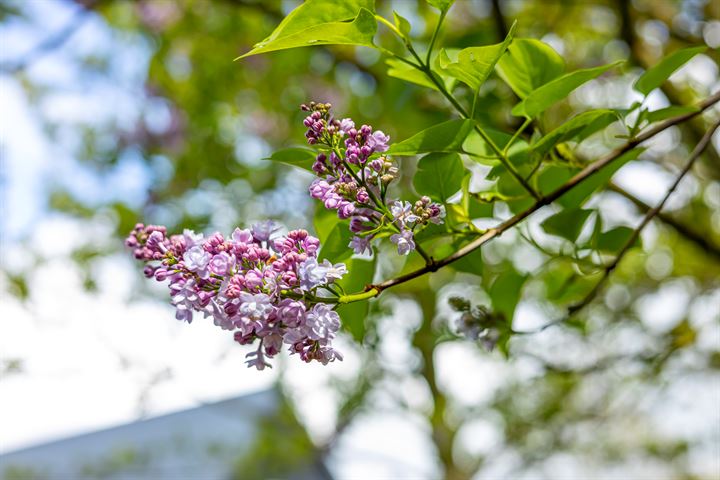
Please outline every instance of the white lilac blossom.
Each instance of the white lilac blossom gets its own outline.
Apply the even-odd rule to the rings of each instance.
[[[414,233],[431,223],[442,224],[445,213],[444,207],[424,196],[416,202],[386,200],[387,186],[397,177],[398,169],[385,153],[389,150],[390,137],[368,125],[357,128],[355,122],[348,118],[337,120],[330,114],[331,104],[312,102],[308,105],[302,105],[301,109],[309,113],[303,123],[307,128],[306,137],[309,144],[314,145],[320,150],[312,169],[318,176],[309,187],[310,196],[324,203],[325,208],[336,211],[339,218],[350,221],[349,227],[354,236],[348,245],[356,254],[373,253],[371,242],[381,232],[390,233],[401,254],[405,255],[415,249]]]
[[[228,239],[217,233],[206,238],[187,229],[182,235],[166,236],[166,227],[138,224],[125,241],[137,259],[146,263],[145,274],[159,281],[168,280],[172,304],[176,309],[176,319],[190,323],[195,311],[212,318],[215,325],[234,332],[234,339],[242,345],[257,342],[257,349],[249,354],[247,364],[262,370],[270,364],[266,360],[277,354],[285,342],[289,351],[307,362],[315,360],[325,364],[343,357],[332,348],[331,342],[340,326],[340,318],[330,305],[318,302],[315,291],[324,289],[347,273],[346,265],[316,260],[320,241],[303,230],[294,230],[283,236],[275,236],[278,226],[273,222],[263,222],[245,230],[236,229]]]

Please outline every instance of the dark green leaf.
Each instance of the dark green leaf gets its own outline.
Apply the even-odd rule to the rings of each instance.
[[[601,251],[607,252],[616,253],[627,243],[633,234],[634,230],[632,228],[625,226],[619,226],[608,231],[600,233],[598,236],[596,248]]]
[[[583,84],[599,76],[608,70],[622,63],[621,61],[610,64],[593,68],[579,70],[566,74],[551,81],[528,94],[526,98],[512,109],[512,114],[518,116],[525,116],[532,119],[554,104],[565,98],[574,90]]]
[[[537,39],[513,39],[508,49],[508,53],[499,59],[496,68],[499,75],[512,89],[520,98],[525,98],[529,93],[564,73],[564,62],[561,56],[547,44]]]
[[[560,197],[557,201],[559,204],[567,208],[572,208],[581,206],[592,194],[596,190],[607,183],[614,174],[619,169],[628,162],[638,157],[644,150],[643,148],[636,148],[620,156],[612,163],[600,171],[591,176]]]
[[[417,192],[422,195],[427,195],[434,199],[444,202],[454,194],[460,190],[465,172],[460,156],[456,153],[432,153],[418,160],[418,168],[413,179],[413,184]]]
[[[316,157],[316,152],[310,149],[298,147],[293,147],[275,151],[270,157],[264,158],[264,160],[269,160],[301,168],[312,172],[312,166]]]
[[[293,17],[289,23],[283,22],[270,37],[255,45],[251,51],[239,57],[241,58],[262,53],[307,46],[340,44],[349,45],[357,45],[373,47],[373,38],[377,30],[377,22],[372,12],[365,8],[361,8],[352,22],[342,21],[333,21],[326,23],[317,23],[314,18],[303,16]],[[307,8],[309,4],[336,4],[341,5],[345,2],[329,2],[325,0],[317,0],[303,4],[295,10]],[[345,7],[342,12],[350,11]],[[293,12],[285,19],[290,19]],[[357,1],[349,3],[356,5]]]
[[[502,43],[494,45],[467,48],[458,52],[456,58],[451,59],[449,52],[443,48],[439,55],[439,63],[443,73],[458,79],[469,86],[474,90],[478,90],[480,86],[484,83],[494,68],[498,61],[506,51],[512,39],[514,33],[515,25],[514,23],[505,39]]]
[[[565,209],[549,217],[542,222],[542,226],[545,232],[564,238],[574,243],[580,234],[584,224],[593,211],[579,208],[572,208],[570,209]]]
[[[670,106],[668,107],[645,113],[645,119],[650,123],[661,121],[670,118],[690,113],[697,112],[700,108],[692,106]]]
[[[527,279],[527,275],[521,274],[508,265],[497,277],[492,284],[488,292],[491,298],[493,310],[504,315],[508,325],[512,325],[512,321],[515,309],[521,297],[522,288]]]
[[[343,222],[338,222],[330,231],[320,249],[318,256],[319,260],[327,259],[334,263],[339,262],[351,256],[353,252],[349,245],[352,235],[348,228],[347,224]]]
[[[419,153],[440,152],[462,152],[462,146],[469,133],[473,130],[474,121],[466,119],[457,119],[445,122],[426,129],[411,137],[401,142],[392,145],[387,153],[396,156],[408,156],[415,155]]]
[[[463,272],[481,276],[483,271],[483,262],[481,249],[479,248],[451,264],[452,268],[459,272]]]
[[[696,55],[707,51],[707,46],[696,47],[683,49],[676,51],[662,60],[656,65],[645,71],[637,80],[632,87],[642,94],[646,95],[656,88],[660,87],[671,75],[674,72]]]
[[[346,262],[348,270],[348,274],[338,282],[347,293],[354,293],[362,291],[368,285],[372,283],[375,271],[376,263],[376,257],[370,260],[354,258]],[[356,341],[362,342],[367,328],[366,321],[368,314],[370,305],[368,301],[362,301],[339,306],[337,310],[341,317],[343,322],[343,328],[350,332]]]
[[[576,138],[581,140],[598,131],[604,128],[617,119],[616,113],[611,110],[593,110],[579,114],[547,134],[532,145],[532,150],[540,155],[544,155],[550,151],[556,144]]]

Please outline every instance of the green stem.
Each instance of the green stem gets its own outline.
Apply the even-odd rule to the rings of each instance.
[[[526,191],[532,195],[536,200],[540,200],[541,197],[520,174],[510,162],[506,155],[501,150],[479,125],[475,124],[474,129],[498,156],[503,165]],[[419,65],[413,66],[422,72],[434,83],[438,90],[453,106],[465,119],[473,119],[465,109],[435,76],[429,66],[423,62],[411,44],[406,44],[408,49],[413,57],[418,61]]]
[[[532,119],[528,118],[527,118],[515,133],[504,148],[504,154],[508,155],[507,154],[507,153],[512,145],[519,136],[532,121]]]
[[[438,35],[442,24],[445,18],[447,11],[442,11],[439,18],[433,33],[428,49],[426,57],[426,64],[429,65],[430,63],[432,51]]]

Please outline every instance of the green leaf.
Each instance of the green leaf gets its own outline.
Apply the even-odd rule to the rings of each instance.
[[[456,61],[452,60],[447,50],[441,50],[439,56],[439,64],[444,73],[458,79],[469,86],[476,92],[484,82],[485,82],[499,60],[506,51],[513,37],[516,24],[514,22],[503,42],[499,44],[486,46],[466,48],[458,52]]]
[[[543,42],[533,39],[515,38],[508,48],[508,53],[500,58],[496,67],[497,73],[511,88],[520,98],[525,98],[529,93],[559,76],[563,73],[565,68],[563,59],[555,50]]]
[[[403,141],[392,145],[387,153],[391,155],[400,156],[408,156],[415,155],[419,153],[438,152],[463,152],[462,146],[469,133],[473,130],[474,122],[470,119],[457,119],[445,122],[426,129]]]
[[[479,248],[469,254],[452,263],[451,265],[456,271],[468,273],[481,276],[483,271],[483,262],[481,249]],[[458,245],[455,250],[460,247]]]
[[[653,123],[677,116],[678,116],[699,111],[699,108],[694,106],[670,106],[650,112],[646,112],[644,116],[649,123]]]
[[[461,189],[463,179],[465,175],[465,170],[459,155],[456,153],[432,153],[418,160],[418,168],[413,179],[413,184],[417,192],[422,195],[427,195],[434,199],[444,202],[450,197]]]
[[[332,230],[336,227],[339,222],[336,212],[326,209],[322,203],[323,202],[318,202],[317,204],[313,221],[316,234],[322,245],[326,241]]]
[[[578,70],[561,76],[534,90],[521,102],[512,109],[512,114],[518,116],[524,116],[528,118],[533,118],[544,111],[552,105],[565,98],[574,90],[583,84],[599,76],[608,70],[622,63],[622,60],[611,64],[593,68]]]
[[[494,310],[503,314],[509,325],[512,325],[512,321],[515,309],[521,297],[522,288],[528,277],[525,275],[521,274],[508,265],[496,278],[490,287],[489,292]]]
[[[592,195],[594,191],[604,185],[609,181],[616,171],[630,161],[638,157],[644,150],[644,148],[635,148],[621,156],[601,170],[588,178],[560,197],[557,201],[559,204],[567,208],[579,207]]]
[[[255,45],[251,51],[237,58],[238,59],[253,55],[275,51],[300,47],[320,45],[357,45],[373,47],[373,38],[377,30],[377,22],[372,12],[365,8],[361,8],[354,19],[350,22],[342,21],[333,21],[326,23],[316,23],[314,19],[303,17],[294,17],[295,20],[287,23],[283,22],[270,37]],[[326,0],[317,0],[302,4],[297,10],[302,9],[310,4],[335,4]],[[285,19],[290,18],[295,10]],[[349,2],[354,5],[360,2]],[[337,2],[338,5],[345,2]],[[346,11],[347,7],[341,10]]]
[[[385,63],[389,66],[387,73],[389,76],[432,89],[434,90],[438,90],[437,86],[421,71],[395,58],[388,58]]]
[[[705,52],[708,47],[702,46],[683,49],[676,51],[662,60],[656,65],[645,71],[637,80],[632,87],[642,94],[646,95],[656,88],[661,86],[673,73],[697,54]]]
[[[596,248],[601,251],[607,252],[616,253],[627,243],[633,234],[634,230],[632,228],[625,226],[620,226],[599,234],[597,240]]]
[[[372,283],[374,276],[376,264],[376,256],[370,260],[354,258],[346,262],[348,273],[344,278],[337,282],[347,293],[354,293],[362,291],[368,285]],[[350,332],[356,341],[362,342],[367,328],[366,320],[368,316],[370,305],[368,301],[362,301],[338,306],[337,311],[342,319],[344,329]]]
[[[333,263],[338,262],[350,257],[353,252],[349,245],[352,235],[348,228],[348,225],[342,222],[338,222],[330,231],[320,249],[318,256],[319,260],[327,259]]]
[[[312,166],[315,161],[316,156],[316,152],[310,149],[298,147],[293,147],[274,151],[271,156],[263,159],[277,162],[301,168],[305,170],[312,171]]]
[[[545,232],[564,238],[574,243],[580,234],[583,226],[593,211],[591,210],[575,208],[565,209],[549,217],[543,221],[541,225]]]
[[[430,5],[436,8],[442,12],[447,12],[454,2],[456,0],[427,0]]]
[[[532,145],[532,150],[540,155],[544,155],[550,151],[556,144],[570,140],[576,137],[583,139],[596,132],[604,128],[617,119],[616,113],[611,110],[593,110],[579,114],[547,134]]]
[[[395,11],[393,11],[394,22],[396,26],[400,32],[405,38],[409,38],[409,35],[411,30],[411,26],[410,22]]]

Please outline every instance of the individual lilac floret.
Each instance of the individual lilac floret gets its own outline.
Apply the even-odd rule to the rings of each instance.
[[[144,272],[147,277],[169,282],[171,301],[176,310],[176,319],[190,323],[196,311],[212,318],[215,325],[234,332],[234,340],[243,345],[257,342],[257,350],[248,354],[247,365],[262,369],[271,365],[266,360],[278,354],[284,342],[292,353],[298,353],[304,361],[316,360],[325,363],[343,358],[330,344],[340,326],[340,318],[330,305],[317,303],[310,290],[326,289],[348,272],[344,264],[333,264],[327,260],[318,263],[319,240],[303,230],[294,230],[283,236],[276,236],[279,226],[273,222],[262,222],[247,229],[236,229],[228,239],[218,232],[206,238],[187,229],[182,235],[167,236],[165,227],[137,225],[125,242],[137,259],[147,263]]]
[[[415,245],[413,237],[413,233],[409,230],[404,230],[399,233],[395,234],[390,237],[391,242],[395,243],[397,246],[398,254],[403,255],[407,255],[415,249]]]

